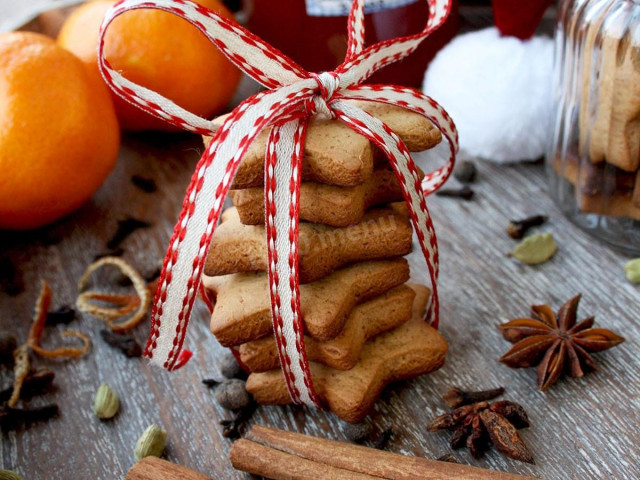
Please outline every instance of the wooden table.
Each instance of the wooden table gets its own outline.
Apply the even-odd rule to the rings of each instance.
[[[536,458],[536,466],[509,460],[492,450],[482,460],[474,460],[465,449],[454,453],[459,462],[551,479],[640,478],[640,442],[636,441],[639,423],[640,291],[625,280],[623,265],[627,259],[573,226],[563,217],[547,195],[544,167],[539,164],[502,167],[480,162],[476,200],[468,202],[434,196],[429,201],[441,247],[441,331],[451,344],[446,366],[433,374],[388,388],[370,416],[377,431],[393,425],[396,432],[387,449],[434,459],[448,452],[449,432],[427,433],[427,420],[447,410],[440,396],[453,384],[474,390],[503,385],[507,390],[505,398],[519,402],[528,410],[533,426],[521,432]],[[227,457],[230,442],[222,436],[218,421],[231,416],[214,402],[213,393],[200,383],[204,377],[218,376],[216,357],[223,351],[208,331],[208,314],[203,304],[198,301],[186,343],[196,354],[185,368],[173,374],[150,367],[145,360],[126,358],[106,345],[99,336],[101,321],[87,316],[70,324],[90,335],[94,346],[84,358],[62,362],[37,359],[37,364],[55,369],[57,392],[30,401],[32,406],[55,400],[61,408],[60,418],[4,435],[0,444],[0,464],[23,474],[26,479],[121,479],[133,462],[133,444],[148,424],[156,422],[168,430],[167,458],[217,478],[245,478],[232,469]],[[202,147],[198,138],[155,135],[125,138],[120,160],[112,175],[90,203],[65,221],[37,232],[18,234],[0,232],[0,255],[9,257],[23,273],[26,291],[14,297],[0,292],[0,328],[13,330],[25,340],[41,278],[49,280],[54,293],[53,306],[75,303],[77,281],[95,254],[102,252],[119,219],[131,216],[151,221],[154,227],[136,232],[124,242],[125,257],[143,272],[150,272],[163,255],[188,182]],[[556,307],[580,291],[584,294],[579,316],[596,315],[597,324],[613,329],[628,339],[621,346],[596,356],[601,370],[580,380],[563,379],[546,394],[535,388],[535,369],[511,370],[496,360],[509,346],[496,329],[498,323],[527,314],[531,303],[547,302]],[[531,268],[505,256],[516,243],[503,232],[508,220],[538,213],[549,214],[550,222],[540,230],[552,231],[559,245],[559,252],[546,264]],[[303,408],[261,407],[252,418],[254,423],[343,440],[340,421],[333,415]],[[107,382],[120,394],[122,410],[113,421],[102,422],[94,417],[91,406],[94,393],[101,382]],[[143,193],[129,181],[133,173],[153,177],[160,188],[154,193]],[[413,276],[424,278],[424,265],[416,253],[411,255]],[[48,328],[45,341],[60,342],[56,331],[65,327]],[[134,332],[140,343],[146,339],[147,322]],[[10,373],[2,370],[4,385]]]

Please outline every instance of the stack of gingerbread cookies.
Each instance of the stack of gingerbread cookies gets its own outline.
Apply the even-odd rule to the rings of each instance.
[[[299,269],[301,310],[311,374],[317,395],[328,408],[346,421],[357,422],[364,417],[384,387],[392,381],[410,378],[437,369],[443,364],[447,348],[446,340],[423,320],[430,290],[424,286],[406,283],[410,278],[409,266],[404,256],[412,250],[412,230],[400,187],[386,159],[369,141],[338,121],[314,119],[309,125],[305,145],[300,198]],[[249,371],[247,390],[261,404],[288,404],[290,400],[282,372],[272,328],[267,272],[267,252],[264,219],[264,153],[268,132],[263,132],[249,148],[235,177],[231,197],[234,206],[225,211],[215,232],[205,266],[204,291],[212,306],[211,330],[221,345],[233,348],[244,367]],[[362,103],[361,107],[390,126],[413,152],[434,147],[441,140],[440,133],[423,117],[395,107]]]

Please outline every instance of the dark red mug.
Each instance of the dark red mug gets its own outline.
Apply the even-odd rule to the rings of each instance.
[[[347,43],[347,16],[351,0],[245,0],[243,10],[248,28],[266,41],[279,49],[309,71],[318,72],[332,70],[344,60]],[[366,45],[388,39],[420,32],[426,24],[429,10],[427,0],[367,0],[365,20],[366,32]],[[438,51],[458,32],[458,13],[457,4],[454,0],[451,13],[445,24],[425,40],[415,52],[407,58],[382,69],[369,79],[367,83],[385,83],[419,87],[428,64]]]

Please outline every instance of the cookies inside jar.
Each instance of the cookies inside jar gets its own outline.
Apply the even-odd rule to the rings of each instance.
[[[556,63],[564,66],[562,72],[556,72],[556,97],[558,101],[553,138],[548,160],[551,177],[551,192],[563,211],[579,225],[612,244],[632,253],[640,251],[640,5],[629,0],[619,0],[608,2],[587,2],[583,12],[577,7],[574,15],[568,17],[558,44],[564,43],[556,52],[561,61]]]

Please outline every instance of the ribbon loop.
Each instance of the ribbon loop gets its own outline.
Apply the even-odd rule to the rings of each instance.
[[[328,119],[335,118],[335,115],[329,106],[329,104],[333,96],[335,91],[339,89],[340,80],[338,75],[333,72],[323,72],[320,74],[311,73],[310,75],[316,82],[318,86],[319,94],[313,95],[312,102],[309,106],[312,108],[307,112],[310,114],[316,114],[322,118]]]
[[[235,65],[256,81],[269,88],[277,88],[309,78],[309,73],[288,57],[244,28],[195,2],[188,0],[121,0],[108,11],[102,23],[98,47],[98,65],[105,80],[117,94],[125,100],[152,115],[178,127],[200,135],[214,136],[216,128],[212,121],[205,119],[182,108],[169,99],[157,93],[134,83],[112,68],[105,56],[105,32],[113,20],[128,11],[139,9],[157,9],[171,13],[191,23],[199,30]]]

